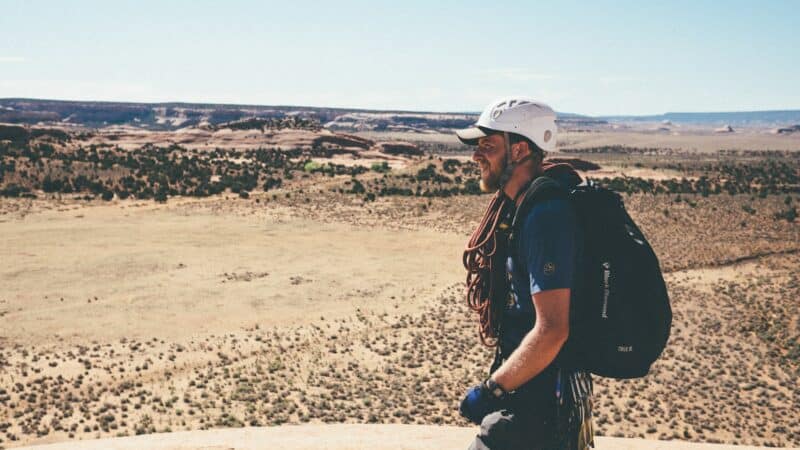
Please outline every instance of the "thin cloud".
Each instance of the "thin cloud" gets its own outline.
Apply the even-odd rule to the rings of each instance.
[[[621,83],[633,82],[640,81],[638,78],[629,76],[604,76],[598,78],[598,82],[599,81],[604,84]]]
[[[568,76],[561,76],[549,73],[544,73],[529,69],[521,68],[502,68],[498,69],[487,69],[484,73],[489,76],[514,81],[537,81],[552,80],[589,82],[593,81],[601,83],[605,85],[620,83],[629,83],[642,81],[635,77],[623,75],[607,75],[595,77],[587,76],[576,76],[572,75]]]
[[[13,56],[0,56],[0,63],[19,63],[28,61],[28,59],[23,57]]]
[[[516,81],[552,80],[558,78],[556,75],[544,73],[522,68],[503,68],[499,69],[490,69],[485,72],[487,75]]]

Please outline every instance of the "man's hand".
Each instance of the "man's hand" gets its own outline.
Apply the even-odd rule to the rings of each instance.
[[[484,383],[480,384],[470,389],[465,396],[460,405],[460,414],[467,419],[476,424],[480,425],[484,417],[492,412],[502,409],[501,401],[491,393]]]

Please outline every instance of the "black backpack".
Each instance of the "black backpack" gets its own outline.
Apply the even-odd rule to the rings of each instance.
[[[600,376],[622,379],[642,377],[648,373],[652,364],[661,354],[669,337],[672,317],[668,295],[657,258],[651,247],[626,211],[619,194],[590,182],[579,185],[567,191],[553,179],[543,176],[536,179],[527,189],[512,222],[511,245],[517,230],[517,218],[524,218],[536,202],[554,198],[567,198],[573,206],[577,216],[579,231],[583,236],[583,252],[576,273],[576,281],[570,307],[570,335],[555,362],[560,367],[585,370]]]

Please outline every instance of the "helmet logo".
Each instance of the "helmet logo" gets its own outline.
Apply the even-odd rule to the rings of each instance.
[[[543,138],[544,142],[549,142],[552,137],[552,133],[550,130],[546,130]]]
[[[503,109],[498,109],[500,108],[496,109],[492,112],[492,117],[493,119],[497,119],[503,112]]]

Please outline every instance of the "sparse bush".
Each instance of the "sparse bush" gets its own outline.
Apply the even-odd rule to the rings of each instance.
[[[781,220],[785,219],[788,222],[794,222],[798,215],[796,207],[792,206],[792,207],[785,210],[782,210],[774,214],[774,218],[777,220]]]
[[[383,162],[377,163],[373,163],[371,166],[371,170],[380,173],[386,173],[390,171],[391,169],[388,163],[389,162],[384,161]]]

